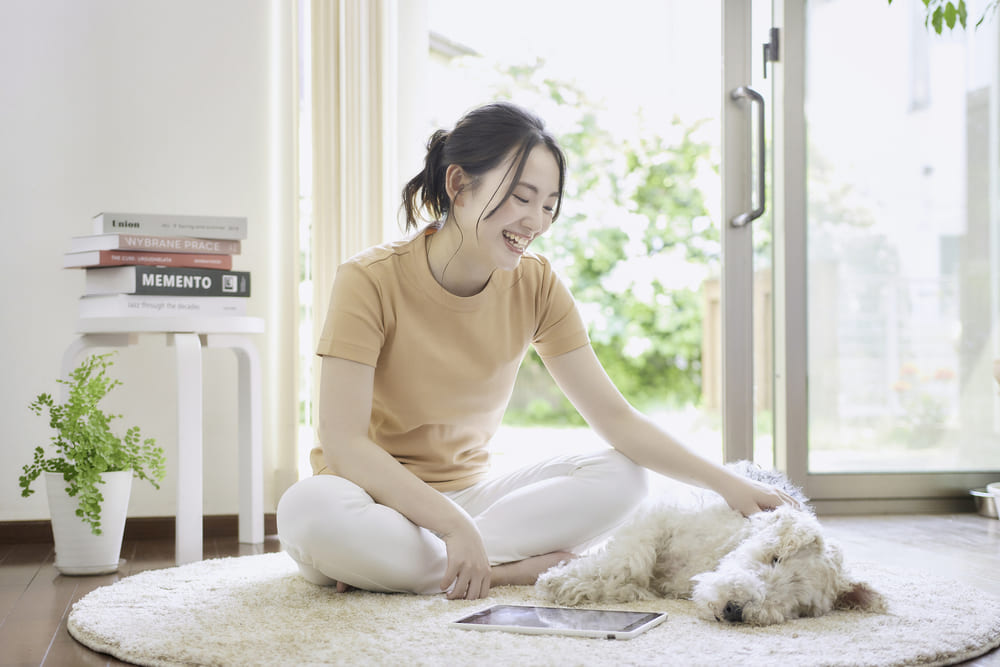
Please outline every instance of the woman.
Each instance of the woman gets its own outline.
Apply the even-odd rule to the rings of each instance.
[[[282,496],[277,512],[279,537],[307,579],[318,584],[389,592],[446,593],[449,599],[485,597],[494,585],[534,583],[540,573],[597,540],[619,525],[646,495],[646,469],[715,490],[735,509],[747,515],[792,500],[776,489],[752,482],[696,456],[628,404],[607,376],[592,349],[573,299],[546,259],[529,251],[530,244],[549,229],[560,210],[566,169],[562,151],[539,119],[513,104],[495,103],[470,111],[451,132],[440,130],[431,137],[423,171],[407,184],[402,195],[408,231],[418,228],[422,210],[437,221],[409,239],[366,250],[339,267],[317,353],[322,357],[318,434],[321,445],[311,452],[315,476],[299,481]],[[532,344],[556,382],[587,422],[614,449],[547,461],[497,479],[489,479],[488,443],[501,422],[520,362]]]

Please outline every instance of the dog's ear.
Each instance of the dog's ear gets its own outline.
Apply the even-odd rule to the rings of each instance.
[[[815,546],[822,550],[825,546],[823,535],[818,523],[813,516],[793,509],[787,506],[782,506],[772,512],[765,513],[761,511],[759,520],[762,524],[766,522],[771,524],[776,533],[772,533],[776,539],[774,547],[775,556],[781,559],[787,558],[808,547]],[[755,514],[752,519],[759,516]]]
[[[886,608],[886,603],[883,597],[866,583],[856,581],[844,580],[843,586],[839,592],[834,604],[835,609],[868,611],[869,612],[884,612]]]

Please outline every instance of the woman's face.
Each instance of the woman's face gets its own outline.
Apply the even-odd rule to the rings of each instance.
[[[457,219],[467,238],[477,239],[482,260],[502,270],[513,270],[530,243],[549,229],[558,198],[559,182],[559,167],[551,151],[545,145],[537,145],[530,151],[521,174],[509,198],[490,217],[485,218],[509,189],[516,169],[513,155],[497,167],[478,178],[476,185],[468,184],[455,199],[453,208]]]

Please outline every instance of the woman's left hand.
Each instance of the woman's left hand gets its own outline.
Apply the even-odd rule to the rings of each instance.
[[[770,485],[740,477],[735,479],[733,484],[722,494],[727,503],[735,510],[740,512],[746,517],[761,511],[772,511],[784,503],[798,509],[802,509],[802,503],[784,491]]]

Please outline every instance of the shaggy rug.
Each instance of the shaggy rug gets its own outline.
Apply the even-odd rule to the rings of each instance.
[[[73,605],[67,625],[72,636],[88,647],[140,665],[318,665],[325,664],[444,665],[721,665],[864,665],[951,664],[978,656],[1000,644],[1000,602],[962,584],[925,577],[908,577],[871,565],[854,567],[855,573],[881,591],[889,601],[888,614],[843,612],[762,628],[727,625],[697,619],[691,602],[673,599],[602,607],[667,611],[669,620],[635,639],[622,641],[472,631],[449,627],[449,622],[488,603],[543,604],[531,587],[498,587],[486,601],[449,601],[440,596],[391,595],[357,592],[343,594],[307,583],[296,574],[296,566],[285,553],[203,561],[169,569],[143,572],[93,591]]]

